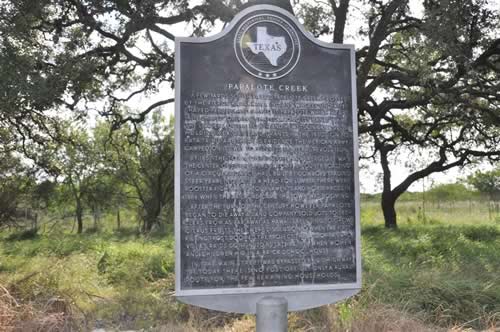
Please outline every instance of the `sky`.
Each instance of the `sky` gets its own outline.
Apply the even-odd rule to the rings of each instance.
[[[438,173],[432,175],[426,179],[416,182],[410,189],[410,191],[418,191],[427,190],[430,186],[441,183],[453,183],[460,179],[464,179],[469,174],[473,173],[475,169],[469,168],[465,169],[455,168],[443,173]],[[367,43],[356,31],[359,31],[360,25],[366,22],[363,18],[362,8],[353,6],[349,13],[344,43],[349,44],[354,44],[357,50]],[[380,182],[381,169],[378,163],[363,163],[365,167],[360,170],[360,176],[361,192],[372,193],[381,191]],[[174,92],[170,87],[165,85],[159,89],[160,93],[152,96],[140,96],[134,99],[130,106],[139,109],[144,109],[146,105],[150,105],[160,100],[168,98],[174,97]],[[405,179],[409,172],[404,164],[413,157],[409,154],[402,153],[399,157],[399,162],[392,165],[393,187]],[[182,23],[169,27],[168,31],[179,37],[186,37],[191,35],[192,31],[188,25]],[[423,12],[422,1],[412,0],[409,2],[412,14],[417,17],[421,17]],[[219,33],[223,27],[222,23],[218,23],[208,36]],[[174,104],[170,104],[164,109],[168,117],[174,113]],[[489,4],[492,8],[496,9],[500,8],[500,0],[490,0]],[[492,168],[490,164],[484,163],[478,167],[484,169]],[[332,40],[330,36],[325,36],[320,39],[328,42]],[[168,46],[173,49],[175,46],[173,42],[167,40]],[[154,37],[160,41],[166,41],[163,37],[157,35]],[[202,1],[193,1],[193,6]]]

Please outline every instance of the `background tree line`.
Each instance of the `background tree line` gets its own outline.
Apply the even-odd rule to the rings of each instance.
[[[434,184],[429,188],[423,188],[424,190],[416,192],[406,192],[402,194],[399,201],[402,203],[408,202],[419,203],[420,208],[422,209],[421,213],[425,215],[426,206],[435,210],[461,208],[468,205],[469,213],[478,208],[476,206],[485,204],[488,211],[488,216],[490,220],[494,220],[499,217],[500,209],[500,168],[487,171],[477,171],[463,179],[458,179],[456,183]],[[381,199],[381,193],[375,194],[362,194],[362,200],[366,202],[377,201]]]
[[[174,153],[172,125],[156,111],[150,121],[146,121],[132,133],[131,127],[124,126],[110,135],[110,123],[100,122],[91,130],[77,128],[68,123],[64,130],[68,140],[63,143],[55,142],[45,145],[45,150],[32,152],[40,155],[40,159],[47,158],[46,164],[47,168],[42,170],[12,152],[11,158],[2,160],[0,174],[0,226],[26,226],[26,220],[32,222],[35,228],[39,216],[55,215],[57,220],[74,219],[77,233],[84,231],[84,213],[90,214],[95,222],[87,228],[98,228],[101,215],[113,213],[116,217],[116,227],[120,229],[121,219],[121,210],[132,210],[136,211],[141,231],[148,232],[159,223],[162,213],[170,222],[173,203],[173,159]]]

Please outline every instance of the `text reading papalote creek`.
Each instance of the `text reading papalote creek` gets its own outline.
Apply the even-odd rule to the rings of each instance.
[[[350,96],[315,94],[307,84],[244,84],[228,82],[210,91],[188,91],[182,101],[182,156],[181,193],[182,289],[257,287],[341,283],[351,283],[356,281],[353,163],[353,138]]]

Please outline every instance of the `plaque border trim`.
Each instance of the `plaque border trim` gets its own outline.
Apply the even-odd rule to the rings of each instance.
[[[276,294],[283,293],[301,293],[305,294],[316,291],[329,291],[333,292],[352,291],[350,297],[362,288],[361,253],[360,197],[359,186],[359,150],[357,106],[356,72],[355,53],[354,45],[348,44],[327,43],[317,39],[300,24],[296,17],[284,9],[271,5],[254,5],[243,10],[236,15],[227,27],[217,34],[207,37],[175,37],[175,157],[175,195],[174,200],[175,232],[175,296],[182,300],[184,296],[184,302],[189,303],[188,298],[192,297],[195,303],[197,298],[211,297],[215,295],[227,295],[228,305],[233,312],[248,312],[239,310],[230,299],[229,295],[260,294],[264,295],[272,293]],[[355,211],[356,269],[356,282],[339,284],[321,284],[281,286],[234,288],[224,288],[194,289],[184,290],[180,288],[181,282],[181,250],[180,241],[181,237],[180,226],[180,181],[181,159],[180,132],[181,102],[181,67],[180,63],[182,58],[181,43],[208,43],[221,38],[230,33],[241,20],[247,15],[259,10],[267,10],[277,12],[288,17],[305,37],[317,45],[325,48],[349,51],[351,67],[351,93],[353,140],[353,170]],[[339,296],[332,293],[332,303],[347,297],[343,295]],[[207,308],[216,306],[199,304]],[[315,307],[310,305],[306,308]]]

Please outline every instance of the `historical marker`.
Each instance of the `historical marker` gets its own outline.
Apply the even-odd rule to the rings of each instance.
[[[176,294],[181,301],[213,309],[237,312],[255,312],[256,302],[269,294],[286,298],[290,310],[304,309],[334,302],[355,294],[361,287],[356,96],[353,46],[329,44],[315,40],[290,13],[274,6],[258,5],[241,12],[223,32],[211,38],[177,38],[176,44]]]

